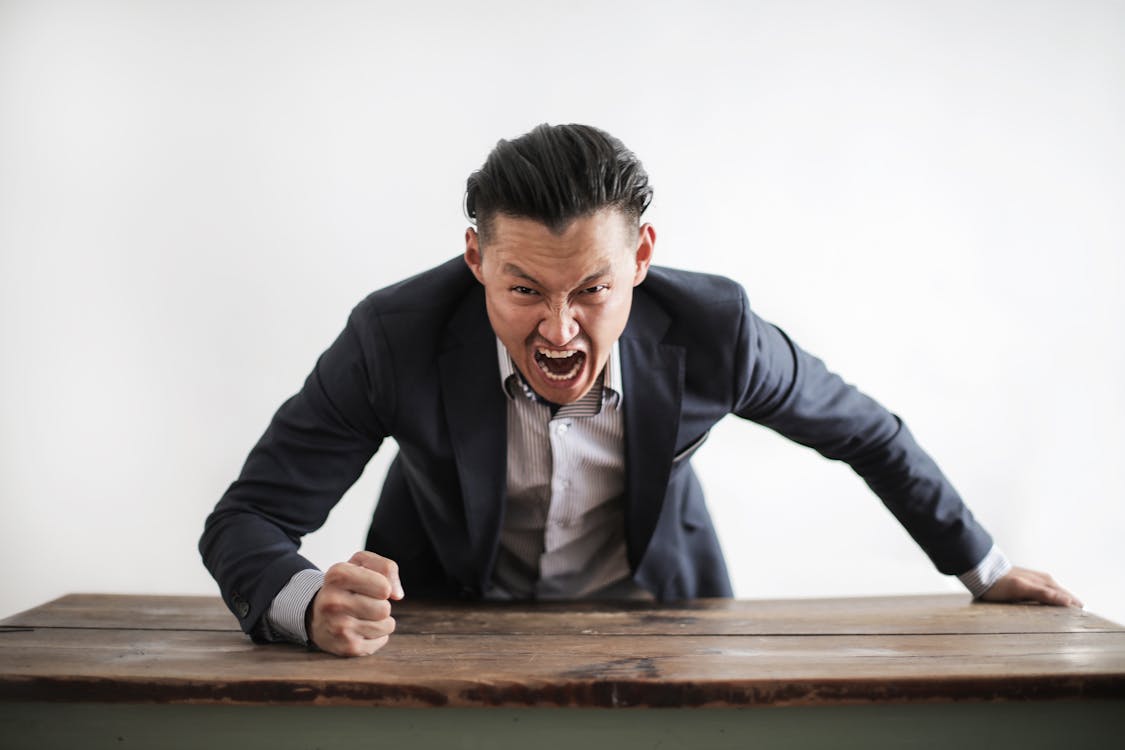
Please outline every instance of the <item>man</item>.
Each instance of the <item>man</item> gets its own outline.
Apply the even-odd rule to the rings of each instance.
[[[689,459],[716,422],[730,413],[757,422],[854,467],[944,574],[957,574],[977,598],[1082,606],[1047,575],[1011,566],[899,419],[841,379],[750,310],[744,290],[728,279],[651,266],[656,231],[640,220],[653,195],[643,166],[620,141],[592,127],[544,125],[513,141],[501,141],[467,183],[466,212],[475,225],[465,232],[465,256],[374,293],[354,308],[345,329],[319,360],[300,392],[283,405],[207,523],[199,548],[231,609],[255,640],[289,640],[343,655],[370,654],[385,644],[394,627],[391,602],[404,596],[484,598],[652,598],[663,600],[731,594],[725,563]],[[300,536],[316,529],[388,435],[398,443],[363,551],[321,573],[297,553]]]

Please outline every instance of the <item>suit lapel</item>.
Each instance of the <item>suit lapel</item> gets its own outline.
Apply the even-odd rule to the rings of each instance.
[[[626,486],[626,537],[630,568],[637,570],[654,532],[663,504],[679,426],[684,382],[684,347],[662,344],[661,339],[669,324],[669,317],[638,291],[635,297],[629,323],[620,341],[624,395]]]
[[[506,404],[501,387],[494,334],[488,321],[482,289],[478,289],[469,295],[450,325],[439,361],[441,387],[449,431],[462,492],[473,570],[467,572],[465,583],[483,586],[490,570],[499,538],[502,507],[506,481]]]

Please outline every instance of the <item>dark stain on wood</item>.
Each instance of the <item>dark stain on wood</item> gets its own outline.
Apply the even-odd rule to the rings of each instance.
[[[633,657],[595,663],[565,670],[560,673],[563,678],[595,681],[613,677],[627,677],[634,676],[642,678],[660,678],[660,671],[652,657]]]
[[[0,682],[0,700],[59,702],[268,704],[358,704],[424,706],[438,707],[448,705],[449,699],[446,693],[428,687],[371,683],[340,683],[304,684],[298,682],[262,680],[212,683],[171,681],[133,682],[107,679],[31,678],[17,683]]]
[[[145,597],[73,595],[6,620],[0,633],[0,701],[409,706],[506,706],[667,707],[850,704],[897,702],[1093,699],[1125,701],[1125,628],[1074,609],[971,604],[963,597],[917,597],[767,602],[717,600],[616,609],[609,605],[458,605],[414,601],[401,607],[400,627],[384,650],[360,659],[341,659],[293,646],[252,644],[243,634],[222,625],[230,616],[215,597],[159,597]]]

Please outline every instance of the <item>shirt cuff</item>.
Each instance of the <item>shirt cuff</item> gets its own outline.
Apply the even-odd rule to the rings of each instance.
[[[988,589],[1011,570],[1012,566],[1007,557],[994,544],[983,559],[972,569],[958,576],[961,582],[967,587],[974,599],[980,598]]]
[[[304,645],[308,645],[308,636],[305,626],[305,615],[308,607],[317,592],[323,585],[325,573],[314,568],[307,568],[296,573],[274,598],[265,616],[264,628],[265,634],[269,640],[284,640]]]

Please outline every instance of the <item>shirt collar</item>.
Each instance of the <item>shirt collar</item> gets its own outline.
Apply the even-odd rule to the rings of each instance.
[[[606,403],[613,404],[619,404],[623,398],[623,390],[620,372],[620,360],[619,341],[615,340],[612,347],[604,369],[601,375],[603,393],[606,397]],[[496,342],[500,375],[500,384],[506,395],[512,398],[521,391],[518,384],[526,384],[501,340],[497,337]]]

